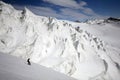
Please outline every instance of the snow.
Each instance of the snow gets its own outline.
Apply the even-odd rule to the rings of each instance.
[[[96,25],[94,21],[94,24],[87,24],[85,23],[81,25],[82,24],[76,24],[76,26],[80,26],[80,28],[85,30],[90,33],[98,37],[103,40],[110,45],[116,47],[116,48],[120,48],[120,34],[119,36],[120,32],[120,28],[119,25],[120,27],[120,22],[118,23],[113,22],[115,23],[102,23],[98,25],[97,23]]]
[[[52,69],[44,67],[34,63],[31,64],[33,65],[27,65],[27,62],[24,60],[19,59],[21,58],[17,58],[7,54],[0,53],[0,80],[76,80],[67,76],[52,70]]]
[[[33,13],[26,8],[22,11],[16,10],[10,5],[3,3],[5,2],[0,2],[0,10],[1,8],[0,17],[0,52],[7,54],[13,55],[23,59],[31,58],[31,61],[38,64],[42,65],[60,72],[77,79],[80,80],[120,80],[120,40],[119,42],[120,38],[119,32],[120,34],[120,30],[119,26],[120,22],[106,22],[103,20],[98,20],[90,21],[83,23],[78,23],[69,21],[61,20],[57,20],[56,18],[39,16],[34,15]]]

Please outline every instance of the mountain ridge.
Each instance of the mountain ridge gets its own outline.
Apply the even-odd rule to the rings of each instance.
[[[105,80],[103,79],[110,80],[118,80],[120,79],[119,74],[119,67],[120,63],[119,54],[119,49],[117,49],[118,51],[114,50],[112,46],[109,45],[98,37],[92,34],[83,28],[83,27],[87,25],[91,26],[89,24],[85,23],[77,23],[69,21],[61,20],[57,20],[56,18],[48,17],[37,16],[35,15],[26,8],[22,11],[15,10],[14,8],[11,9],[8,5],[2,2],[2,5],[0,15],[0,44],[0,52],[6,53],[9,54],[26,59],[30,57],[32,61],[41,65],[52,68],[53,69],[80,80],[97,80],[95,79],[101,80]]]

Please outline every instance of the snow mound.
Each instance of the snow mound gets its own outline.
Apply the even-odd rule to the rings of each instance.
[[[0,42],[0,52],[6,53],[9,54],[26,59],[30,57],[32,61],[41,65],[52,68],[53,69],[75,78],[79,80],[119,80],[120,78],[120,52],[119,54],[120,49],[117,49],[112,46],[111,46],[104,41],[98,37],[92,34],[81,26],[85,26],[87,24],[83,23],[78,23],[67,21],[57,20],[56,18],[48,17],[37,16],[35,15],[30,11],[26,8],[22,11],[15,10],[13,7],[2,2],[0,2],[0,12]]]

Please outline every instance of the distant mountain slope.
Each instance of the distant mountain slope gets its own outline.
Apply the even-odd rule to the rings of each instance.
[[[19,58],[14,57],[6,54],[0,53],[0,80],[76,80],[74,79],[69,77],[54,71],[48,68],[46,68],[42,66],[38,65],[34,63],[33,62],[31,66],[27,65],[26,61],[24,60],[22,60]]]
[[[120,80],[120,51],[119,47],[116,47],[116,45],[112,46],[111,44],[114,44],[108,40],[113,39],[112,41],[113,41],[117,40],[119,43],[119,40],[115,38],[116,39],[112,38],[110,33],[110,39],[108,35],[109,31],[109,30],[114,29],[112,28],[111,28],[113,24],[119,24],[119,21],[118,23],[114,22],[113,21],[109,23],[103,22],[104,20],[99,21],[99,20],[90,21],[89,23],[77,23],[69,21],[61,20],[57,20],[56,18],[39,16],[34,15],[33,13],[26,8],[22,11],[16,10],[10,5],[3,3],[5,2],[0,2],[0,52],[13,55],[21,58],[26,59],[30,57],[32,61],[41,65],[48,67],[65,74],[80,80]],[[114,28],[117,32],[120,30],[115,28]],[[106,26],[110,25],[110,28]],[[104,28],[104,26],[106,30],[107,29],[105,32]],[[108,29],[108,33],[106,32]]]
[[[94,20],[91,20],[81,24],[82,23],[76,24],[74,25],[76,26],[80,26],[80,28],[85,30],[93,35],[98,37],[104,41],[105,43],[109,44],[110,47],[110,45],[116,47],[114,48],[119,48],[120,50],[120,34],[119,36],[120,32],[120,23],[119,19],[116,19],[116,17],[114,22],[114,18],[107,18],[109,19],[101,20],[96,20],[98,19]]]

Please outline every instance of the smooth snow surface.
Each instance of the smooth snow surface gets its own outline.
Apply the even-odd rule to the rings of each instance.
[[[120,35],[119,37],[120,32],[120,28],[119,26],[120,22],[116,22],[112,21],[110,22],[106,22],[102,20],[89,21],[85,23],[79,23],[67,21],[59,20],[56,19],[51,17],[47,17],[37,16],[35,15],[30,11],[26,8],[22,11],[15,10],[11,5],[6,4],[2,2],[0,2],[0,52],[13,55],[21,58],[26,59],[30,57],[32,61],[41,65],[48,67],[65,74],[69,76],[73,77],[79,80],[120,80]]]
[[[7,54],[0,53],[0,80],[76,80],[74,79],[73,79],[62,74],[52,70],[53,69],[46,68],[37,64],[33,63],[32,64],[31,66],[27,65],[27,64],[25,60],[22,60],[19,58],[14,57]]]

